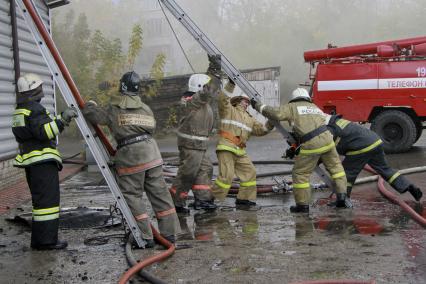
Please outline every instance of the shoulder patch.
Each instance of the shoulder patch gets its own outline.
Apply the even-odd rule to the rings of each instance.
[[[323,111],[317,107],[315,106],[297,106],[297,111],[299,115],[324,115]]]
[[[138,125],[143,127],[147,127],[154,128],[156,123],[154,117],[148,115],[136,114],[120,114],[118,117],[118,124],[121,126]]]

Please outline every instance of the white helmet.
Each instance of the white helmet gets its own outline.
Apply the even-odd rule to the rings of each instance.
[[[241,99],[245,99],[249,101],[250,101],[250,97],[244,93],[240,94],[242,95],[235,96],[230,99],[230,103],[233,105],[238,103]]]
[[[39,76],[35,74],[31,73],[27,73],[19,78],[17,82],[18,92],[20,92],[20,93],[29,91],[33,90],[37,88],[41,85],[43,84],[43,82]]]
[[[302,88],[296,88],[292,93],[290,99],[290,101],[292,101],[296,99],[305,99],[311,101],[311,97],[309,95],[308,91],[306,89]]]
[[[194,74],[189,78],[188,85],[188,91],[196,93],[197,92],[201,91],[203,88],[203,86],[210,82],[211,78],[208,75],[204,74]]]

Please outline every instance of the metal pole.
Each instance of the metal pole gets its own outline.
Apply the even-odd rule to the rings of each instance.
[[[12,37],[12,42],[13,58],[14,62],[15,82],[15,89],[17,92],[17,84],[16,84],[20,76],[20,63],[19,52],[18,31],[17,26],[16,7],[15,2],[14,0],[10,0],[10,15],[11,19]]]

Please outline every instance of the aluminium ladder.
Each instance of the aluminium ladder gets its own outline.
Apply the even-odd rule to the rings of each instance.
[[[239,86],[241,90],[251,98],[253,98],[258,101],[261,96],[246,78],[242,74],[224,55],[202,31],[196,24],[174,0],[159,0],[168,10],[184,27],[194,38],[209,55],[221,55],[221,66],[224,72]],[[321,168],[318,165],[315,169],[315,173],[319,176],[330,189],[333,189],[334,183],[327,173]],[[294,137],[277,121],[272,121],[277,130],[282,134],[283,138],[292,144],[296,143]]]
[[[145,247],[146,242],[142,239],[140,230],[119,188],[115,178],[109,167],[108,163],[109,157],[105,150],[96,139],[81,112],[80,107],[84,107],[84,102],[79,93],[77,88],[70,75],[51,37],[38,14],[35,6],[31,0],[15,0],[17,5],[39,48],[43,57],[47,64],[49,69],[57,84],[64,99],[68,106],[75,107],[78,111],[79,116],[75,119],[79,129],[96,161],[98,166],[110,189],[112,194],[128,225],[139,247]],[[111,152],[111,145],[108,151]],[[13,5],[13,0],[9,5]],[[104,134],[100,131],[99,135]]]

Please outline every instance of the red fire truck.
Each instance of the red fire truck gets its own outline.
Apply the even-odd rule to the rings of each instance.
[[[421,136],[423,128],[422,122],[426,119],[426,37],[415,38],[344,47],[334,47],[330,45],[327,49],[304,52],[305,61],[311,64],[310,78],[312,82],[312,94],[314,102],[326,113],[337,113],[349,120],[364,123],[371,123],[371,129],[377,132],[382,138],[386,152],[394,153],[407,151]]]

